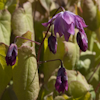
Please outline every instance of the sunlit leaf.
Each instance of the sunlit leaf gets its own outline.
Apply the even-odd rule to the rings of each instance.
[[[6,5],[7,0],[0,0],[0,10],[3,10],[5,7],[5,3]]]
[[[11,27],[11,17],[10,13],[6,10],[1,10],[0,13],[0,42],[2,42],[8,45],[9,45],[10,41]]]
[[[31,56],[28,52],[30,51],[28,50],[27,52],[27,48],[26,46],[22,46],[19,51],[18,56],[18,65],[15,66],[13,70],[13,82],[14,82],[13,84],[14,90],[17,96],[18,100],[36,100],[37,96],[38,98],[39,89],[39,85],[38,72],[37,67],[36,58]],[[35,55],[35,52],[34,53]]]
[[[83,83],[87,90],[91,89],[90,88],[89,85],[86,80],[85,78],[80,72],[72,70],[65,70],[67,71],[68,79],[68,83],[69,85],[71,81],[78,81],[82,83],[82,85]]]
[[[95,57],[96,53],[94,52],[89,51],[87,50],[86,52],[82,52],[80,56],[80,60],[78,62],[76,66],[76,69],[80,71],[82,74],[86,76],[91,70],[92,67],[93,69],[95,62]]]
[[[8,48],[5,44],[1,43],[0,44],[0,96],[1,98],[2,94],[4,91],[7,85],[10,81],[12,77],[12,67],[11,66],[7,66],[6,61],[5,59]]]
[[[32,34],[33,36],[32,32],[28,31],[26,33],[21,36],[22,37],[27,38],[25,39],[19,38],[16,39],[16,43],[19,48],[23,43],[24,43],[30,40],[26,40],[26,39],[31,39],[33,37]]]
[[[17,43],[20,45],[22,44],[23,45],[19,48],[18,53],[18,63],[13,69],[13,82],[14,90],[18,98],[18,100],[36,100],[37,96],[38,98],[39,88],[39,82],[38,75],[37,64],[35,54],[35,50],[31,42],[27,41],[26,43],[25,41],[27,40],[24,40],[18,39]],[[32,39],[32,33],[28,31],[27,33],[22,36],[29,39]],[[23,43],[24,41],[25,43]]]
[[[69,89],[68,87],[70,93],[73,97],[77,98],[85,94],[87,91],[86,87],[84,86],[85,85],[78,81],[71,81],[69,85]]]
[[[12,17],[12,24],[13,34],[16,36],[20,36],[28,31],[32,32],[33,33],[34,33],[33,28],[33,23],[32,12],[32,8],[31,3],[28,2],[23,4],[23,8],[21,7],[20,7],[17,9],[15,11]]]
[[[99,20],[96,18],[98,18],[97,11],[97,7],[95,3],[94,4],[93,0],[83,0],[82,5],[83,13],[83,17],[85,21],[88,26],[89,29],[93,31],[96,30],[99,26]]]
[[[53,99],[56,100],[67,100],[65,99],[61,96],[57,96]]]
[[[79,48],[77,44],[69,42],[64,41],[65,49],[65,54],[63,59],[64,65],[67,69],[73,69],[76,63],[79,59]]]

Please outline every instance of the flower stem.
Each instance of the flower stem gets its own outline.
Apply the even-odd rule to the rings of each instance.
[[[60,59],[53,59],[53,60],[41,61],[38,62],[38,64],[40,64],[48,62],[55,61],[59,60],[61,63],[61,68],[63,64],[62,65],[62,60]]]
[[[95,73],[99,67],[100,66],[100,62],[95,69],[93,73],[88,80],[88,84],[89,83]]]
[[[95,90],[95,94],[97,92],[100,86],[100,81]]]
[[[38,45],[40,45],[40,43],[29,39],[23,37],[17,36],[16,35],[14,42],[15,43],[17,38],[25,39],[26,40],[36,43]]]
[[[46,33],[45,36],[42,41],[39,48],[37,55],[37,63],[39,61],[41,52],[42,46],[47,35],[50,28],[51,24],[50,24]]]
[[[55,16],[55,15],[58,11],[60,8],[62,11],[66,11],[65,10],[61,5],[56,11],[53,16]]]

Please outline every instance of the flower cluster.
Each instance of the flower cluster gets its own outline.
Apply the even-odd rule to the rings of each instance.
[[[80,16],[74,14],[74,13],[67,11],[63,11],[59,13],[54,16],[47,22],[46,23],[42,23],[43,26],[48,27],[46,26],[54,24],[54,31],[55,35],[54,37],[52,33],[51,35],[48,39],[48,46],[50,50],[53,54],[55,54],[57,50],[57,45],[56,34],[59,33],[60,38],[63,34],[64,36],[66,41],[68,41],[70,36],[70,35],[74,35],[75,33],[74,28],[75,30],[75,26],[79,31],[77,34],[77,35],[76,39],[79,46],[82,51],[86,51],[88,47],[88,42],[87,37],[84,31],[84,28],[87,27],[87,26],[84,21]],[[61,64],[61,68],[59,68],[57,77],[55,85],[56,90],[60,93],[61,91],[62,93],[66,90],[67,92],[68,88],[68,79],[67,75],[66,70],[62,65],[62,61]],[[8,51],[6,57],[5,57],[7,65],[13,66],[16,62],[16,58],[18,54],[17,45],[14,43],[13,43],[9,46]],[[40,45],[40,44],[40,43],[38,43],[34,41],[24,38],[21,39],[23,39],[30,40],[28,41],[34,42]],[[43,44],[41,43],[41,44],[41,45]],[[43,46],[39,46],[41,47]]]
[[[77,41],[79,46],[82,51],[86,51],[88,47],[88,42],[87,37],[84,31],[84,28],[87,27],[87,26],[84,21],[80,16],[74,14],[74,13],[67,11],[62,12],[64,11],[61,12],[52,17],[48,22],[44,23],[41,24],[46,27],[50,24],[54,24],[54,32],[56,37],[56,33],[59,33],[60,37],[63,35],[64,35],[66,41],[68,41],[69,38],[71,34],[74,35],[75,33],[74,28],[75,30],[75,26],[78,30],[79,28],[79,32],[77,36]],[[80,36],[79,34],[80,32]],[[52,45],[54,45],[53,43]]]

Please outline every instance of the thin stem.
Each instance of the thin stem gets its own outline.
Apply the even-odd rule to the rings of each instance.
[[[62,11],[66,11],[65,10],[61,5],[56,11],[53,16],[55,16],[55,15],[58,11],[60,8]]]
[[[63,66],[62,61],[61,59],[53,59],[53,60],[41,61],[38,62],[38,64],[40,64],[53,61],[57,61],[57,60],[61,62],[61,68]]]
[[[93,73],[88,80],[89,83],[90,81],[97,70],[99,68],[100,64],[100,62],[95,69]]]
[[[37,63],[39,61],[41,52],[42,46],[46,37],[47,37],[48,32],[52,24],[51,22],[45,35],[45,36],[42,41],[39,48],[37,55]],[[53,16],[55,16],[55,14],[59,11],[57,10],[62,9],[64,11],[66,10],[62,7],[59,7],[56,11]]]
[[[50,28],[51,24],[50,24],[46,33],[45,36],[42,41],[39,48],[37,55],[37,62],[38,62],[40,58],[40,54],[41,52],[42,46],[47,35]]]
[[[95,90],[95,94],[97,92],[100,86],[100,81]]]
[[[40,43],[35,41],[33,41],[29,39],[23,37],[17,36],[16,35],[14,42],[15,43],[17,38],[25,39],[26,40],[36,43],[38,45],[40,45]]]

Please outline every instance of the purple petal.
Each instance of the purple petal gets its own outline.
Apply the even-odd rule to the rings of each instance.
[[[67,25],[68,24],[74,23],[74,16],[72,15],[75,15],[68,11],[65,11],[62,16],[63,20],[66,21]]]
[[[84,28],[87,27],[87,26],[84,21],[83,18],[79,17],[81,16],[76,15],[75,18],[75,24],[78,29],[80,28]]]
[[[67,80],[64,84],[65,89],[67,92],[68,88],[68,82]]]
[[[64,34],[65,40],[68,41],[70,36],[70,34],[66,32],[66,34]]]
[[[69,25],[68,32],[69,33],[73,35],[74,35],[75,32],[74,29],[75,28],[74,23],[73,23]]]
[[[55,19],[54,26],[54,30],[55,36],[57,32],[59,33],[60,37],[63,35],[62,28],[63,22],[60,15]]]
[[[6,57],[5,57],[7,65],[11,65],[11,66],[15,64],[16,60],[16,57],[18,53],[17,49],[17,45],[12,43],[9,47],[8,50]]]
[[[78,32],[77,35],[77,42],[79,46],[82,51],[86,51],[88,47],[88,41],[85,33],[82,33]]]
[[[51,52],[55,54],[57,50],[57,42],[56,37],[51,34],[51,35],[48,39],[48,43],[49,49]]]
[[[58,73],[56,81],[55,87],[58,92],[65,92],[63,91],[68,90],[68,79],[67,74],[65,68],[61,67],[58,71]]]

